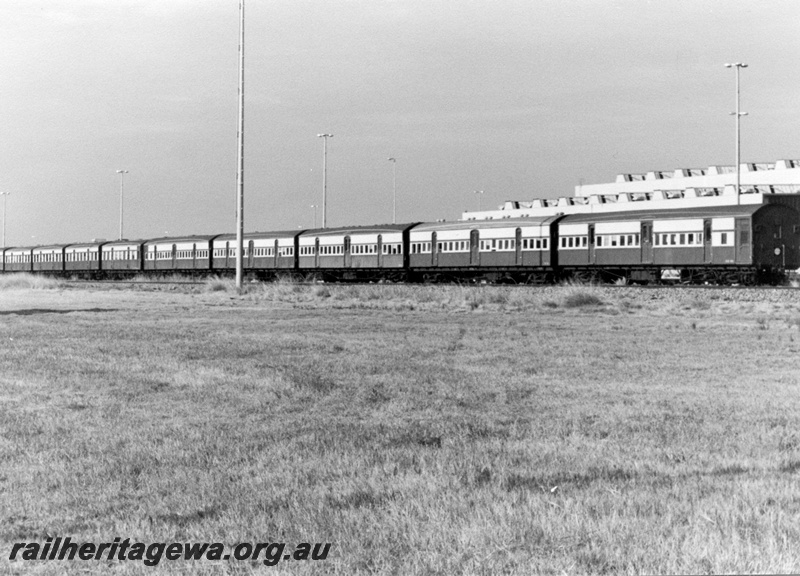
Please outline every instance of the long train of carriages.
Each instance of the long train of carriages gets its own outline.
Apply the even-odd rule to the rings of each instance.
[[[800,267],[800,215],[793,206],[776,202],[754,205],[558,215],[535,217],[332,228],[245,234],[243,261],[246,276],[265,280],[286,277],[332,281],[450,281],[544,283],[567,279],[606,281],[657,282],[667,279],[695,283],[749,284],[781,281],[786,271]],[[2,250],[2,272],[28,272],[91,278],[121,278],[135,275],[177,273],[196,275],[233,273],[236,263],[235,235],[217,235],[93,242],[78,244],[7,248]]]

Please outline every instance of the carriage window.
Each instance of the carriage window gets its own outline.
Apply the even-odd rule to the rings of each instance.
[[[724,232],[720,234],[720,242],[722,245],[726,245],[727,244],[727,240],[728,234]]]

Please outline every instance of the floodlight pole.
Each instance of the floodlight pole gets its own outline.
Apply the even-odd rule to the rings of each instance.
[[[3,216],[2,225],[3,223],[2,230],[2,247],[5,248],[6,246],[6,204],[7,196],[10,195],[10,192],[0,192],[3,197]]]
[[[244,36],[245,30],[244,26],[245,0],[240,0],[239,51],[238,117],[238,147],[237,196],[236,233],[236,288],[241,290],[243,281],[243,233],[244,175],[244,56]]]
[[[393,168],[393,209],[392,224],[396,224],[396,194],[397,190],[396,183],[396,158],[391,157],[386,160],[392,162]]]
[[[746,63],[737,62],[735,63],[726,63],[724,67],[731,68],[735,68],[735,81],[736,85],[735,92],[736,111],[730,114],[735,116],[736,126],[736,175],[735,190],[738,206],[740,203],[740,166],[741,162],[740,155],[740,117],[749,114],[746,112],[740,112],[740,69],[748,67]]]
[[[124,180],[124,175],[130,172],[129,171],[120,169],[115,172],[120,175],[120,212],[119,235],[119,240],[123,240],[123,202]]]
[[[327,212],[327,145],[327,140],[335,135],[326,133],[324,134],[318,134],[317,136],[324,139],[323,154],[323,187],[322,210],[322,229],[326,228],[327,224],[326,214]]]

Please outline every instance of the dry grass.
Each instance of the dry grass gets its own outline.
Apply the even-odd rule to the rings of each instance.
[[[48,534],[72,535],[73,539],[109,541],[118,535],[146,541],[330,541],[335,544],[325,564],[280,564],[269,573],[309,574],[754,573],[796,572],[800,566],[800,394],[797,368],[799,300],[733,302],[722,292],[694,294],[585,287],[550,287],[528,291],[505,288],[301,285],[281,284],[250,287],[241,295],[227,289],[196,293],[66,291],[19,293],[2,300],[0,331],[0,547],[7,554],[13,540],[44,540]],[[260,565],[172,562],[168,570],[183,573],[252,573]],[[11,567],[46,574],[108,571],[105,565],[45,562]],[[568,307],[570,289],[595,295],[603,304]],[[152,569],[130,561],[115,567],[115,574],[150,574]]]
[[[61,287],[63,283],[56,279],[48,277],[26,273],[10,273],[6,274],[0,274],[0,290],[31,290],[56,289]]]

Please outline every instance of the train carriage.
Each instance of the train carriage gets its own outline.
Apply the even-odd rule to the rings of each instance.
[[[466,268],[478,266],[479,258],[476,223],[459,221],[451,222],[422,223],[412,229],[409,236],[410,252],[409,262],[412,269],[421,269],[430,268],[441,269]]]
[[[14,247],[5,249],[3,256],[4,266],[4,271],[9,272],[20,271],[29,272],[33,271],[32,253],[33,247]]]
[[[101,269],[101,261],[100,257],[102,245],[106,242],[93,242],[91,243],[84,243],[67,245],[64,250],[64,270],[67,272],[88,272],[99,273]]]
[[[410,235],[410,262],[412,269],[467,269],[472,271],[472,276],[480,275],[483,271],[501,272],[510,276],[523,276],[544,272],[556,265],[555,252],[556,224],[560,216],[473,221],[462,221],[447,223],[424,223],[412,229]]]
[[[112,275],[122,275],[140,273],[143,269],[144,247],[145,241],[141,240],[136,241],[121,240],[117,241],[110,241],[103,245],[101,253],[101,261],[102,269]]]
[[[143,269],[147,271],[160,271],[165,272],[169,271],[190,273],[208,271],[210,267],[210,243],[214,236],[188,236],[184,237],[171,237],[149,240],[141,244],[144,257],[143,264]]]
[[[407,256],[408,232],[415,224],[390,224],[385,225],[308,230],[300,235],[298,241],[298,266],[300,270],[323,270],[327,278],[354,279],[360,277],[364,279],[375,277],[379,271],[391,270],[404,272],[407,267]],[[341,275],[333,271],[342,269]],[[389,274],[385,277],[397,276]]]
[[[295,255],[296,239],[301,231],[294,231],[264,232],[252,232],[243,234],[243,268],[247,271],[269,276],[280,270],[295,270]],[[224,234],[214,237],[212,244],[212,269],[222,271],[231,271],[236,269],[236,234]]]
[[[658,280],[665,270],[677,270],[686,281],[753,282],[760,276],[766,279],[779,270],[791,269],[800,266],[800,215],[791,207],[780,204],[755,205],[751,204],[669,210],[567,215],[559,226],[559,262],[567,276],[572,275],[579,277],[622,276],[638,280]],[[570,247],[567,238],[575,238]]]
[[[38,272],[59,273],[64,271],[64,265],[65,245],[54,245],[50,246],[39,246],[32,249],[32,268],[34,272]]]

